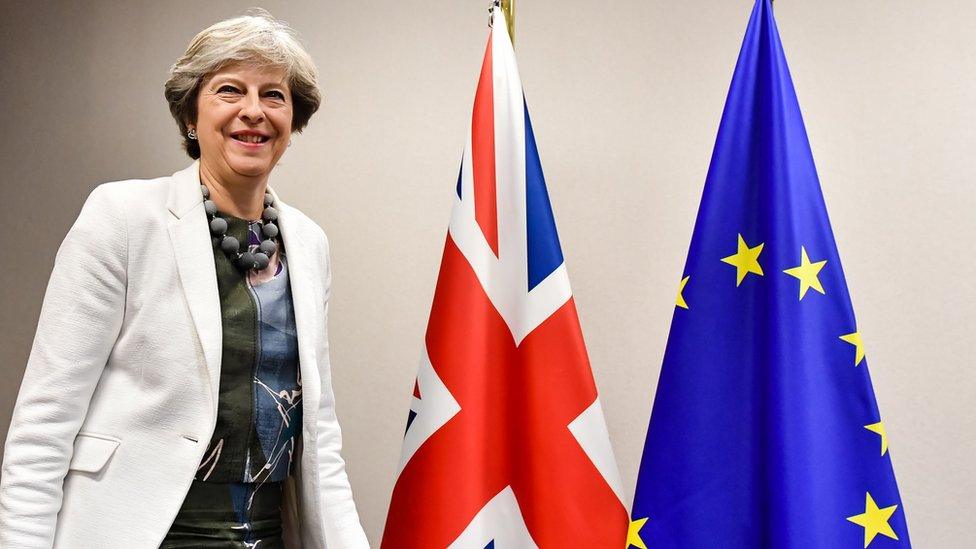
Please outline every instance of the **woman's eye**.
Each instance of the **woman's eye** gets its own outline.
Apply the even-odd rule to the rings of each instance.
[[[284,100],[285,98],[283,93],[279,91],[271,91],[270,94],[276,94],[278,98]]]
[[[220,93],[226,90],[228,90],[232,92],[238,92],[237,88],[234,87],[229,85],[224,85],[217,89],[218,93]]]

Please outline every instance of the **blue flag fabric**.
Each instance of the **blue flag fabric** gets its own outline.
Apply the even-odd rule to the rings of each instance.
[[[862,345],[797,100],[769,0],[758,0],[752,13],[726,103],[679,292],[636,488],[629,544],[639,548],[870,548],[910,547],[904,511],[894,477],[884,425],[875,400]]]

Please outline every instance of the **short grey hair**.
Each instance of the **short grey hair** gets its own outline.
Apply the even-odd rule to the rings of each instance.
[[[187,138],[188,123],[195,123],[197,116],[197,100],[201,84],[210,76],[229,64],[244,63],[283,69],[291,92],[293,104],[292,131],[300,133],[321,104],[321,93],[317,84],[317,70],[310,56],[302,45],[296,32],[283,21],[277,20],[267,11],[261,8],[251,8],[242,16],[221,21],[203,30],[193,38],[184,54],[170,68],[164,91],[172,115],[178,124],[187,154],[194,159],[200,158],[199,142]]]

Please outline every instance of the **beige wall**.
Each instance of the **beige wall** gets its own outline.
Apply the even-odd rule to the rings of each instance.
[[[976,195],[976,3],[966,0],[780,0],[775,7],[869,357],[913,539],[918,547],[951,548],[970,546],[976,496],[974,378]],[[632,493],[673,304],[718,123],[752,0],[571,2],[550,0],[520,0],[517,21],[518,59],[583,326],[628,497]],[[365,526],[376,543],[382,529],[448,219],[452,193],[486,35],[486,0],[350,1],[267,2],[263,5],[303,33],[322,73],[327,102],[277,168],[273,180],[278,192],[327,228],[333,244],[335,279],[331,322],[335,384],[348,468]],[[161,92],[167,68],[200,28],[248,8],[248,2],[202,2],[6,3],[0,36],[3,125],[3,229],[0,334],[0,435],[6,431],[56,249],[90,189],[101,181],[169,174],[186,165]]]

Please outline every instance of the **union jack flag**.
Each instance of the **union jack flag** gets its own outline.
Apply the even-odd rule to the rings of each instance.
[[[624,547],[629,520],[605,421],[588,360],[511,43],[501,10],[496,7],[474,103],[471,129],[461,164],[455,199],[382,545],[386,548],[423,548]]]

